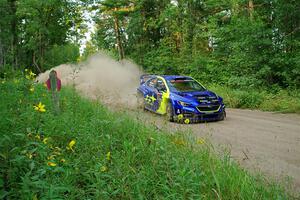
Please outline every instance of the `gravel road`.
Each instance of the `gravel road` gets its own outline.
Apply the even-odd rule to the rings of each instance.
[[[166,129],[170,131],[178,130],[185,131],[190,131],[197,136],[207,138],[219,149],[228,149],[231,153],[232,158],[244,167],[255,173],[260,172],[270,178],[290,184],[291,190],[300,192],[300,115],[294,114],[282,114],[269,112],[235,109],[227,109],[227,117],[224,121],[192,124],[188,125],[182,124],[178,124],[164,121],[163,117],[149,112],[139,112],[138,118],[148,123],[153,124],[161,129]]]

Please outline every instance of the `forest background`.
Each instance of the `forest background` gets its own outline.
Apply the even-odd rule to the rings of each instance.
[[[286,112],[300,112],[300,14],[300,1],[292,0],[226,0],[222,1],[212,0],[96,0],[92,1],[56,0],[39,1],[35,0],[0,0],[0,10],[1,14],[0,25],[0,74],[1,78],[30,67],[35,72],[39,73],[63,63],[75,63],[86,59],[91,55],[100,50],[105,50],[117,59],[130,59],[140,65],[146,73],[191,75],[224,97],[228,106]],[[91,37],[87,42],[86,33],[91,31],[91,23],[94,27]],[[80,54],[83,41],[85,47]]]

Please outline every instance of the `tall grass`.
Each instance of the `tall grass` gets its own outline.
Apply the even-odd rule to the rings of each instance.
[[[242,169],[227,156],[221,157],[216,156],[207,141],[190,139],[184,133],[172,135],[152,129],[135,121],[124,113],[112,113],[100,104],[83,98],[77,95],[75,91],[69,88],[63,88],[60,95],[62,112],[58,117],[53,114],[50,96],[44,87],[36,84],[34,92],[29,91],[24,79],[0,83],[1,98],[0,105],[1,116],[0,121],[1,132],[0,145],[1,198],[12,199],[209,199],[294,199],[279,185],[268,181],[262,176],[252,176],[246,171]],[[39,112],[32,107],[40,102],[45,105],[46,112]]]
[[[228,107],[235,108],[242,108],[257,109],[265,111],[274,111],[286,113],[300,113],[300,92],[296,91],[280,90],[275,93],[265,91],[257,90],[249,89],[251,90],[245,90],[233,89],[225,86],[215,85],[210,85],[208,88],[215,92],[219,95],[223,97],[225,102]]]

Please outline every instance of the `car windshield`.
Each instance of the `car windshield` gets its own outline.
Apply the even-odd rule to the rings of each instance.
[[[175,90],[174,89],[180,92],[186,92],[201,91],[205,91],[206,89],[201,85],[199,83],[192,79],[177,79],[173,80],[168,80],[167,82],[171,90]]]

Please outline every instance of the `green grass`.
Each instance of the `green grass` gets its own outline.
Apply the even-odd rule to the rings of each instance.
[[[269,92],[258,90],[248,90],[232,89],[228,87],[224,86],[214,85],[210,85],[208,88],[224,98],[225,103],[228,107],[235,108],[239,108],[256,109],[266,111],[273,111],[285,113],[300,113],[300,92],[298,91],[279,90],[274,94]]]
[[[0,187],[0,198],[15,199],[208,199],[229,199],[294,199],[278,184],[270,182],[260,175],[252,176],[236,164],[226,155],[220,157],[215,154],[208,142],[201,144],[183,133],[172,135],[158,131],[137,122],[126,114],[110,112],[99,103],[85,99],[79,96],[70,88],[63,88],[60,95],[62,113],[56,117],[52,112],[51,97],[43,86],[37,85],[33,93],[28,91],[29,82],[22,79],[0,83],[1,98],[0,105],[1,114],[0,123],[1,130],[0,145],[0,168],[1,172]],[[45,103],[46,113],[40,113],[34,110],[32,106],[39,102]],[[71,151],[66,148],[71,140],[77,140]],[[49,166],[47,162],[55,163],[57,166]]]

